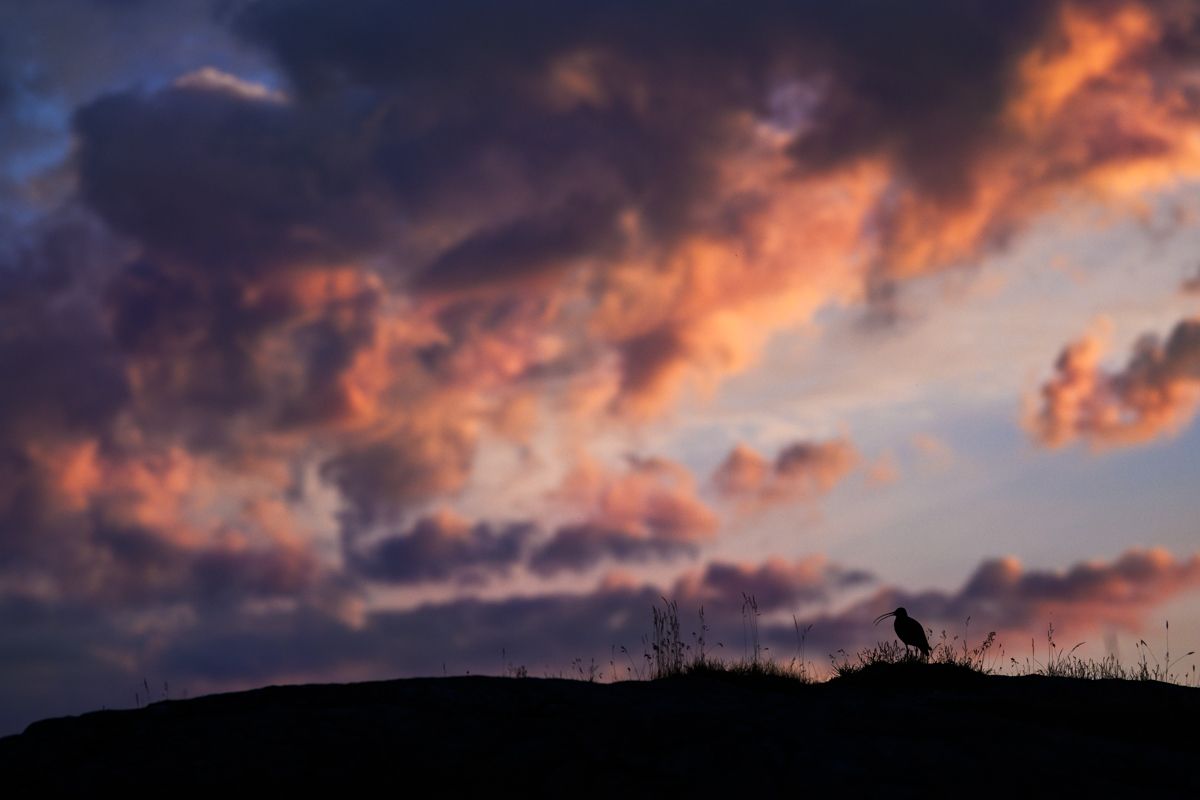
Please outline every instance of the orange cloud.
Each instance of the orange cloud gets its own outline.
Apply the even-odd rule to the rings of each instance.
[[[443,17],[390,8],[368,29],[321,8],[299,22],[285,4],[263,3],[238,15],[240,36],[276,59],[291,88],[287,95],[208,67],[152,92],[112,91],[86,103],[72,118],[80,204],[111,247],[56,222],[0,277],[6,326],[0,366],[29,378],[0,397],[0,448],[13,530],[102,504],[115,522],[161,528],[173,542],[209,541],[217,528],[260,527],[244,503],[219,499],[252,476],[315,475],[337,494],[343,535],[367,542],[470,487],[478,448],[493,435],[518,441],[655,418],[753,365],[772,335],[812,321],[823,306],[886,303],[911,278],[975,261],[1017,236],[1040,215],[1084,205],[1136,211],[1150,193],[1200,176],[1196,78],[1184,53],[1194,41],[1195,9],[1187,5],[1048,3],[996,10],[977,3],[943,9],[887,10],[855,22],[817,6],[755,8],[735,31],[703,12],[686,26],[658,19],[653,37],[628,39],[620,8],[596,6],[597,24],[564,30],[536,18],[520,42],[441,41]],[[1175,336],[1163,346],[1146,346],[1124,372],[1109,376],[1081,350],[1067,357],[1035,426],[1043,442],[1136,440],[1181,426],[1192,413],[1194,384]],[[619,530],[657,541],[696,543],[714,535],[716,520],[686,481],[637,468],[630,477],[601,479],[580,519],[596,542]],[[858,459],[848,442],[765,457],[739,447],[716,476],[722,492],[752,506],[822,494],[846,476]],[[421,115],[402,115],[414,79],[394,58],[397,36],[431,36]],[[720,31],[728,46],[713,54],[700,30]]]
[[[982,253],[1005,244],[1036,216],[1065,206],[1072,199],[1138,211],[1146,194],[1200,176],[1199,119],[1193,101],[1185,98],[1191,81],[1162,55],[1165,43],[1187,26],[1194,10],[1178,15],[1157,12],[1139,3],[1095,5],[1065,3],[1058,7],[1042,38],[1018,58],[1003,107],[989,136],[972,155],[957,178],[962,189],[948,199],[913,185],[902,186],[882,217],[880,275],[901,279],[977,260]]]
[[[1018,68],[1021,91],[1006,111],[1022,129],[1032,131],[1046,124],[1091,82],[1108,76],[1132,53],[1154,43],[1163,32],[1149,9],[1135,5],[1122,6],[1106,14],[1103,10],[1098,14],[1084,5],[1063,5],[1059,13],[1058,29],[1050,40],[1036,46],[1021,59]]]
[[[54,446],[30,445],[28,455],[36,472],[31,493],[22,498],[27,522],[35,525],[40,535],[7,539],[5,549],[20,556],[21,575],[0,575],[0,587],[36,586],[39,593],[63,600],[152,608],[175,602],[237,605],[266,596],[297,601],[320,587],[326,575],[311,547],[311,534],[289,506],[271,497],[276,488],[265,475],[248,481],[236,472],[225,472],[217,463],[175,447],[165,451],[123,449],[88,440]],[[10,524],[14,507],[0,497],[0,519]]]
[[[772,463],[744,444],[737,444],[713,474],[713,482],[724,496],[735,501],[745,510],[758,510],[776,503],[811,499],[829,492],[859,464],[860,456],[847,439],[835,439],[822,442],[796,442],[781,449]]]
[[[606,384],[611,409],[640,418],[670,409],[686,386],[702,389],[751,365],[771,332],[808,320],[826,302],[888,302],[897,284],[928,273],[975,262],[1009,242],[1040,215],[1069,207],[1115,208],[1139,214],[1147,194],[1200,176],[1200,117],[1187,98],[1188,78],[1159,53],[1183,22],[1134,3],[1100,7],[1068,3],[1052,10],[1039,38],[1018,54],[999,91],[1002,100],[994,113],[971,120],[972,130],[985,132],[948,143],[914,139],[899,150],[882,147],[818,172],[806,168],[808,130],[791,139],[749,117],[733,117],[727,129],[743,132],[715,157],[712,184],[693,212],[703,222],[672,240],[668,250],[647,235],[636,213],[623,217],[628,247],[603,270],[591,323],[592,337],[616,349],[618,378]]]
[[[711,538],[717,529],[717,518],[696,495],[695,481],[687,467],[668,459],[629,457],[626,470],[619,472],[608,470],[594,460],[584,458],[567,474],[557,495],[592,523],[620,528],[669,539],[701,541]]]
[[[1095,336],[1088,336],[1066,346],[1055,365],[1055,375],[1041,387],[1040,406],[1026,416],[1026,424],[1038,442],[1054,448],[1080,438],[1096,446],[1116,446],[1142,443],[1161,436],[1175,434],[1190,422],[1200,404],[1200,321],[1185,320],[1177,324],[1165,342],[1152,335],[1144,336],[1136,345],[1127,365],[1121,371],[1109,372],[1102,367],[1103,343]]]
[[[752,365],[767,338],[779,328],[804,321],[829,301],[848,302],[860,296],[863,269],[861,232],[885,177],[879,169],[856,168],[833,177],[796,182],[790,175],[794,168],[776,137],[759,129],[752,120],[744,120],[748,150],[728,153],[718,169],[719,180],[701,215],[718,218],[739,202],[746,204],[723,236],[697,229],[666,249],[652,240],[644,242],[645,255],[612,264],[602,275],[590,328],[593,339],[613,345],[619,357],[620,378],[611,400],[615,411],[641,419],[672,407],[684,385],[704,389]]]
[[[569,509],[573,521],[559,527],[532,555],[530,565],[536,573],[547,575],[564,570],[583,571],[606,558],[624,561],[645,561],[695,553],[699,546],[715,538],[719,524],[718,516],[697,496],[695,481],[687,467],[667,459],[630,457],[626,471],[616,472],[606,469],[593,459],[582,459],[567,475],[554,496]]]

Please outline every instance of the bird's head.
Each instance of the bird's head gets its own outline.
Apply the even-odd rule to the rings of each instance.
[[[893,611],[884,614],[875,619],[874,624],[877,624],[884,619],[888,617],[895,617],[902,619],[908,616],[904,607],[899,607]]]

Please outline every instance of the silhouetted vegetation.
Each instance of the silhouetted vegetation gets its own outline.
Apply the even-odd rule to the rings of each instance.
[[[690,675],[783,678],[805,682],[813,681],[812,671],[803,659],[804,641],[808,629],[802,629],[794,616],[797,638],[797,655],[784,663],[768,657],[769,648],[762,645],[759,637],[758,620],[760,614],[756,598],[751,594],[743,593],[743,615],[744,655],[740,659],[715,656],[709,646],[708,636],[710,631],[705,619],[704,606],[699,607],[699,630],[691,632],[690,643],[683,638],[677,602],[664,598],[662,607],[652,607],[652,632],[649,638],[644,638],[643,668],[636,668],[631,660],[626,674],[632,678],[657,680]],[[628,657],[628,652],[623,646],[620,651]],[[724,650],[724,644],[718,641],[717,647]]]
[[[1144,638],[1136,644],[1138,659],[1131,667],[1121,663],[1113,653],[1100,659],[1084,658],[1075,654],[1086,643],[1080,642],[1066,650],[1057,644],[1053,625],[1048,626],[1044,650],[1041,654],[1032,640],[1030,655],[1022,659],[1007,655],[994,630],[971,644],[970,618],[966,619],[962,636],[943,630],[937,635],[927,628],[928,638],[934,642],[928,658],[896,641],[882,641],[853,653],[841,649],[830,655],[831,679],[912,673],[921,667],[946,679],[967,674],[1061,677],[1165,682],[1188,686],[1200,686],[1196,665],[1182,672],[1176,668],[1197,651],[1190,651],[1172,659],[1167,639],[1161,659]],[[758,606],[753,594],[743,594],[743,657],[733,658],[713,656],[703,606],[699,610],[699,630],[691,633],[690,642],[683,637],[677,602],[665,599],[651,610],[652,633],[643,639],[644,650],[640,666],[624,646],[619,651],[626,661],[624,678],[655,680],[693,675],[779,678],[811,683],[822,679],[804,656],[804,642],[811,625],[803,629],[794,615],[798,652],[786,661],[774,659],[759,639]],[[615,647],[610,676],[617,681],[619,673]],[[586,679],[595,681],[597,674],[594,666]]]
[[[852,655],[841,649],[830,656],[834,677],[847,677],[864,671],[875,672],[888,666],[920,664],[937,665],[988,675],[997,673],[997,663],[1003,654],[1003,648],[996,645],[996,632],[989,632],[980,643],[973,647],[969,647],[967,634],[960,638],[943,630],[927,658],[894,641],[878,643],[871,647],[865,648]],[[968,631],[970,621],[969,617],[965,625]]]
[[[1031,653],[1024,659],[1010,658],[1010,668],[1014,674],[1091,679],[1108,679],[1146,681],[1159,681],[1189,686],[1200,686],[1195,662],[1187,671],[1177,672],[1176,667],[1185,659],[1195,655],[1194,649],[1172,660],[1169,641],[1169,620],[1164,625],[1164,647],[1162,659],[1143,638],[1135,644],[1138,660],[1131,666],[1123,665],[1114,653],[1097,660],[1080,658],[1075,652],[1085,643],[1078,643],[1065,651],[1056,644],[1053,624],[1047,627],[1045,650],[1042,659],[1038,658],[1036,643],[1031,639]]]

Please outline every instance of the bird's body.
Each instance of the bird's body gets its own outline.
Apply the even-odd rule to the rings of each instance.
[[[889,616],[895,616],[894,629],[898,637],[905,645],[906,649],[911,646],[919,650],[924,657],[928,658],[931,651],[923,626],[916,620],[907,614],[906,609],[899,607],[895,611],[882,615],[875,620],[876,624],[883,619]]]

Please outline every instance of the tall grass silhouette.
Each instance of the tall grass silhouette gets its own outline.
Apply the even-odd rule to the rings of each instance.
[[[1036,642],[1031,640],[1031,654],[1022,660],[1010,658],[1010,666],[1015,674],[1091,679],[1108,679],[1146,681],[1158,681],[1188,686],[1200,686],[1196,664],[1192,663],[1190,671],[1177,672],[1176,667],[1184,660],[1196,654],[1194,649],[1172,659],[1169,640],[1169,620],[1164,622],[1164,650],[1161,658],[1144,638],[1136,642],[1137,660],[1132,666],[1123,665],[1116,655],[1111,653],[1099,659],[1083,659],[1075,654],[1084,643],[1080,642],[1068,649],[1060,648],[1055,639],[1055,630],[1052,624],[1047,626],[1045,650],[1042,658],[1038,658]]]
[[[733,658],[715,656],[709,648],[708,636],[710,631],[706,621],[703,605],[699,609],[699,629],[691,633],[691,642],[684,640],[677,602],[662,597],[662,605],[651,608],[652,631],[649,638],[644,638],[646,671],[628,669],[634,678],[667,679],[688,675],[715,674],[785,678],[806,682],[812,682],[812,671],[803,660],[804,640],[812,626],[801,628],[797,619],[793,617],[797,635],[798,653],[789,661],[783,664],[768,657],[769,648],[763,645],[759,637],[758,620],[760,613],[755,595],[743,592],[742,616],[743,630],[743,657]],[[724,649],[723,643],[717,642],[717,648]]]

